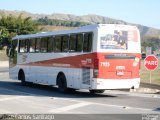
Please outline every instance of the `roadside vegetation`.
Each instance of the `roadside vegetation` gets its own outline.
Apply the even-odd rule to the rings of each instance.
[[[17,17],[15,17],[11,15],[9,16],[1,15],[0,18],[0,49],[1,49],[5,46],[9,46],[12,38],[13,37],[17,35],[27,34],[34,33],[38,32],[42,30],[42,28],[40,28],[38,23],[32,20],[31,17],[23,18],[22,15],[20,15]]]
[[[160,53],[160,37],[158,36],[142,36],[141,39],[142,43],[141,41],[142,52],[146,52],[146,47],[151,47],[152,49],[152,51],[156,51],[156,52]]]
[[[92,23],[83,22],[75,21],[58,20],[54,19],[50,19],[47,17],[43,17],[45,18],[40,18],[37,20],[35,21],[41,25],[46,25],[57,26],[61,26],[74,27],[78,27],[88,25]]]

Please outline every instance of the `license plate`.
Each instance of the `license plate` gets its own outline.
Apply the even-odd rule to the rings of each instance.
[[[124,71],[117,71],[117,76],[123,76],[124,75]]]

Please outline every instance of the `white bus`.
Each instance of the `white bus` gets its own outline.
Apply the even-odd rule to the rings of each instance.
[[[90,25],[81,27],[73,30],[69,30],[54,32],[49,32],[17,36],[13,38],[12,42],[12,46],[10,54],[9,74],[11,79],[21,80],[22,84],[29,82],[40,84],[58,86],[58,89],[63,92],[68,90],[68,88],[75,89],[88,89],[92,93],[103,93],[107,89],[123,89],[138,88],[140,83],[140,57],[141,59],[140,35],[139,31],[136,26],[113,24],[99,24],[97,25]]]

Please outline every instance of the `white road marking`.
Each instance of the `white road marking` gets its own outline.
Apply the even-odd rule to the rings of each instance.
[[[6,113],[10,114],[14,112],[12,112],[7,110],[2,109],[4,110],[0,109],[0,113],[3,114],[8,114]]]
[[[106,106],[112,107],[116,107],[122,109],[135,109],[139,110],[152,111],[152,109],[143,108],[135,107],[125,106],[119,105],[107,104],[101,103],[91,102],[79,100],[72,99],[66,98],[60,98],[56,97],[53,99],[57,100],[55,99],[64,100],[75,102],[86,103],[88,103],[89,106],[91,104],[104,106],[108,107]],[[65,108],[65,107],[64,106],[64,108]],[[62,109],[63,109],[63,108],[62,107]]]
[[[48,111],[51,113],[60,113],[64,112],[75,109],[86,106],[92,104],[89,102],[83,102],[79,103],[67,106],[62,107],[57,109],[52,109]]]
[[[4,98],[0,98],[0,102],[10,100],[18,99],[28,97],[26,96],[17,96],[15,97],[10,97]]]
[[[49,112],[54,113],[64,112],[74,109],[81,107],[82,107],[92,104],[106,106],[106,107],[108,106],[113,107],[117,107],[121,109],[125,109],[123,108],[130,109],[144,110],[147,111],[154,111],[151,109],[143,108],[135,107],[125,106],[119,105],[107,104],[101,103],[91,102],[80,100],[72,99],[68,98],[64,98],[54,97],[54,100],[65,100],[75,102],[79,102],[76,104],[72,105],[63,107],[56,109],[49,110]],[[25,92],[18,91],[16,90],[12,90],[4,88],[0,88],[0,89],[4,90],[17,92],[22,93],[20,94],[24,96],[20,96],[12,97],[4,98],[0,99],[0,101],[3,101],[16,99],[23,98],[31,96],[40,96],[38,95]],[[26,96],[23,95],[25,94]]]

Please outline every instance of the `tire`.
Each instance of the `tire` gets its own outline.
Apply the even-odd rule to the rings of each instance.
[[[73,88],[69,88],[68,87],[67,92],[71,93],[75,93],[76,91],[77,90]]]
[[[20,71],[19,75],[19,79],[21,82],[21,84],[25,86],[26,85],[25,76],[24,72],[22,71]]]
[[[66,78],[65,77],[62,73],[58,78],[58,90],[61,92],[66,93],[68,91]]]
[[[102,93],[104,93],[105,90],[89,90],[91,94]]]

